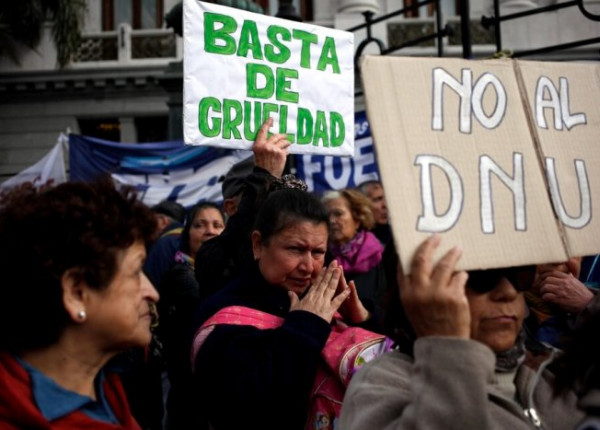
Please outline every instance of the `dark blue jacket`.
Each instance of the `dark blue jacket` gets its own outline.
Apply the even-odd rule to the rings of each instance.
[[[174,222],[165,228],[161,235],[149,248],[147,258],[143,268],[144,272],[152,283],[154,287],[158,289],[163,274],[175,264],[174,258],[175,254],[180,248],[180,240],[182,224]]]
[[[330,324],[314,314],[304,311],[288,312],[290,304],[286,289],[268,284],[259,272],[258,265],[254,264],[237,279],[203,303],[199,309],[195,326],[200,327],[202,323],[221,309],[228,306],[245,306],[285,318],[284,324],[280,328],[263,330],[250,326],[228,325],[218,325],[208,337],[199,352],[195,364],[197,385],[201,392],[201,404],[214,430],[247,428],[266,429],[303,429],[307,418],[309,398],[321,352],[331,331]]]

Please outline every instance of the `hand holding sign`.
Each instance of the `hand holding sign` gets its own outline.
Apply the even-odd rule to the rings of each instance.
[[[399,265],[398,279],[400,286],[401,300],[408,319],[418,337],[431,336],[452,336],[469,339],[471,318],[468,301],[465,292],[465,287],[468,275],[465,271],[455,272],[456,264],[460,258],[462,253],[459,248],[455,247],[448,251],[442,259],[434,265],[432,260],[435,249],[439,246],[441,240],[439,235],[434,235],[423,242],[418,248],[412,260],[410,275],[404,276]]]
[[[286,139],[286,135],[282,134],[274,134],[268,137],[268,131],[273,124],[273,118],[268,118],[263,124],[260,129],[253,147],[255,165],[266,170],[272,175],[277,178],[281,178],[285,165],[288,153],[287,149],[291,143]]]

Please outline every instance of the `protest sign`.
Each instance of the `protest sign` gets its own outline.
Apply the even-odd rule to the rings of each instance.
[[[223,198],[221,193],[223,176],[235,164],[248,156],[247,151],[215,148],[186,146],[182,140],[139,144],[115,142],[79,135],[69,134],[69,163],[71,180],[90,181],[109,173],[115,183],[121,186],[133,186],[138,192],[138,198],[150,207],[164,200],[176,201],[184,206],[189,207],[203,201],[221,202]]]
[[[582,256],[599,252],[600,218],[593,213],[593,197],[600,199],[600,100],[600,67],[596,66],[571,63],[521,62],[516,63],[523,81],[524,93],[532,119],[534,137],[538,142],[555,212],[563,228],[569,255]]]
[[[286,134],[291,144],[290,153],[350,156],[354,154],[353,124],[354,118],[354,50],[352,33],[267,16],[194,0],[184,0],[184,140],[186,144],[203,145],[240,149],[250,149],[260,126],[266,118],[272,117],[275,123],[270,132]]]
[[[354,127],[355,149],[354,156],[350,158],[316,155],[304,155],[296,157],[296,175],[307,184],[308,190],[320,195],[329,190],[337,190],[345,188],[354,188],[369,180],[379,180],[379,172],[376,163],[373,142],[365,111],[359,111],[355,113]]]
[[[458,245],[465,250],[458,267],[462,269],[480,269],[567,260],[567,256],[600,251],[600,242],[583,247],[578,243],[584,235],[598,237],[597,221],[585,223],[586,196],[592,197],[600,184],[589,172],[598,165],[599,145],[591,145],[592,136],[600,136],[598,96],[599,78],[597,66],[583,65],[565,67],[561,64],[528,67],[526,63],[509,60],[472,61],[453,59],[428,59],[389,57],[366,57],[361,67],[368,113],[393,230],[403,268],[407,272],[415,249],[424,238],[435,232],[444,235],[437,257],[443,255],[451,246]],[[569,227],[555,215],[539,153],[538,140],[545,141],[547,154],[562,159],[556,175],[564,202],[566,212],[575,220]],[[545,74],[553,84],[555,92],[548,83],[537,95],[547,128],[540,131],[534,120],[536,82]],[[574,166],[573,158],[588,159],[589,193],[582,185],[582,168]],[[556,93],[561,96],[560,77],[567,77],[571,105],[552,97]],[[575,138],[580,139],[574,150],[562,151]],[[558,131],[552,115],[559,115],[564,126]],[[580,113],[589,119],[584,126]]]
[[[39,189],[46,186],[54,186],[66,182],[67,178],[64,160],[63,147],[68,138],[62,132],[58,137],[57,142],[54,146],[42,159],[0,184],[0,202],[4,195],[8,194],[13,188],[27,184]]]

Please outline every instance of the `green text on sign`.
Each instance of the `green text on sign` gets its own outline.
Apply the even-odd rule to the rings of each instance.
[[[238,27],[238,23],[233,17],[221,14],[204,12],[204,30],[205,52],[223,55],[236,55],[244,58],[250,55],[256,60],[265,60],[277,64],[283,64],[290,59],[291,53],[286,43],[296,40],[301,42],[300,68],[311,69],[311,50],[314,45],[318,45],[318,35],[310,32],[295,29],[291,30],[280,26],[272,25],[267,28],[267,38],[269,43],[262,45],[256,22],[249,20],[244,20],[237,42],[233,35]],[[334,37],[326,36],[323,42],[315,70],[324,71],[329,67],[333,73],[340,74],[340,69]]]

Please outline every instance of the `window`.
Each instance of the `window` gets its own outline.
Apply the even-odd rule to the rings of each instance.
[[[163,24],[163,0],[102,0],[102,27],[104,31],[108,31],[115,30],[120,24],[125,22],[130,24],[133,29],[146,29],[161,28]]]
[[[120,142],[120,122],[118,118],[93,118],[89,119],[78,119],[80,134],[101,139],[117,142]]]
[[[155,117],[151,116],[149,117],[136,117],[134,121],[137,135],[137,142],[140,143],[164,141],[168,140],[168,116],[157,116]]]
[[[424,6],[419,9],[412,9],[408,10],[404,16],[408,18],[413,17],[431,17],[435,16],[435,3],[429,3],[428,5]],[[458,10],[460,1],[458,0],[440,0],[440,5],[444,15],[447,16],[452,16],[456,15]],[[404,8],[408,8],[418,3],[420,0],[403,0]]]
[[[254,2],[262,7],[266,15],[275,16],[282,5],[282,3],[291,3],[304,22],[311,21],[313,20],[313,0],[290,0],[286,2],[281,2],[278,0],[254,0]]]

